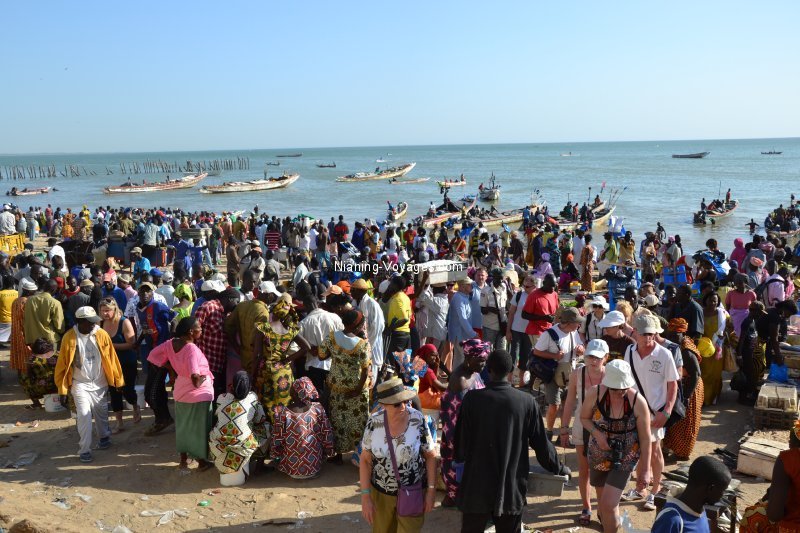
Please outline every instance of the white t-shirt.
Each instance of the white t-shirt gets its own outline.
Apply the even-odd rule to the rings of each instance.
[[[678,381],[679,377],[672,354],[665,348],[657,344],[653,351],[649,356],[642,358],[639,354],[635,343],[626,351],[625,358],[632,366],[636,373],[642,386],[646,390],[640,391],[646,398],[652,411],[656,412],[665,406],[667,396],[667,383],[671,381]]]
[[[76,338],[76,352],[73,359],[73,384],[78,385],[84,390],[94,391],[107,387],[108,383],[102,368],[101,355],[95,337],[98,328],[96,325],[91,333],[85,335],[80,333],[75,326]]]
[[[483,327],[495,330],[499,330],[499,322],[507,322],[507,315],[506,311],[507,303],[507,295],[505,289],[502,285],[497,288],[490,284],[486,284],[480,292],[480,306],[499,310],[499,314],[491,313],[483,314]]]
[[[517,307],[513,318],[511,327],[512,331],[520,333],[525,333],[529,320],[522,318],[522,311],[526,301],[528,293],[523,290],[513,295],[509,304]]]
[[[563,363],[567,363],[571,360],[575,361],[574,353],[575,347],[583,345],[577,331],[568,333],[561,330],[560,325],[556,324],[552,329],[557,333],[559,340],[556,344],[549,333],[545,332],[540,335],[534,349],[545,352],[556,353],[563,351],[564,355],[559,362]]]

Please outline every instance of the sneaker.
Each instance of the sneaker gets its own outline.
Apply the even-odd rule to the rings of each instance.
[[[110,437],[105,437],[100,439],[97,448],[101,450],[107,449],[112,445]]]
[[[525,371],[523,375],[523,377],[522,381],[523,385],[528,385],[530,382],[531,377],[531,373],[529,371]]]
[[[93,457],[91,453],[92,452],[84,452],[79,455],[80,461],[83,463],[89,463],[93,461]]]
[[[651,495],[648,495],[643,505],[643,509],[646,510],[652,511],[656,510],[655,500],[653,494],[649,494]]]
[[[635,489],[631,489],[626,493],[621,496],[622,501],[629,501],[640,500],[644,498],[643,494]]]

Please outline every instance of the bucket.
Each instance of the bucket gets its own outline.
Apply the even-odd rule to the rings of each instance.
[[[239,486],[244,484],[246,477],[246,473],[249,473],[249,459],[237,472],[226,474],[220,474],[220,484],[223,486]]]
[[[51,413],[61,412],[67,410],[60,403],[58,394],[48,394],[43,396],[43,400],[45,411]]]

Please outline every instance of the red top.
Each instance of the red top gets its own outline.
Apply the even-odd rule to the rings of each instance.
[[[539,315],[555,315],[559,305],[559,299],[556,291],[547,293],[541,289],[535,289],[527,298],[523,308],[523,312]],[[541,320],[530,320],[526,328],[526,333],[530,335],[540,335],[552,326],[552,322]]]
[[[436,375],[434,371],[430,368],[428,368],[424,376],[420,379],[419,390],[420,394],[424,392],[429,389],[433,388],[433,384],[435,383],[436,379]]]

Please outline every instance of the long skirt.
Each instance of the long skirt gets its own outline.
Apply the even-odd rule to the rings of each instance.
[[[593,282],[594,264],[592,263],[583,267],[583,271],[580,282],[581,284],[581,290],[589,292],[593,292]]]
[[[454,463],[455,455],[454,451],[456,427],[462,399],[460,395],[448,391],[442,395],[440,413],[440,418],[442,422],[442,437],[440,449],[441,463],[441,472],[447,496],[452,500],[456,499],[459,483],[458,485],[456,469]]]
[[[743,517],[739,524],[739,531],[743,533],[779,533],[779,524],[771,522],[767,516],[767,501],[760,501],[755,504],[746,508],[744,512]],[[790,529],[785,530],[790,532]]]
[[[342,393],[331,391],[329,400],[330,410],[330,419],[335,438],[336,453],[345,453],[354,450],[361,440],[369,415],[369,390],[364,390],[357,398],[346,398]]]
[[[702,380],[705,387],[705,396],[703,405],[711,405],[719,396],[722,390],[722,378],[723,358],[718,359],[714,356],[702,358],[700,365]]]
[[[269,361],[264,361],[259,370],[255,390],[259,396],[260,400],[270,424],[274,423],[274,408],[279,405],[286,406],[290,403],[290,390],[294,379],[291,366]]]
[[[28,360],[27,365],[27,369],[22,371],[20,375],[20,382],[27,395],[33,400],[41,400],[45,394],[54,394],[58,392],[54,379],[55,367],[55,357],[48,360],[39,357],[31,356]]]
[[[208,459],[208,442],[209,434],[212,428],[212,402],[208,401],[193,403],[175,401],[176,422],[176,447],[178,453],[185,453],[193,458],[204,460]]]
[[[675,455],[682,459],[688,459],[690,456],[696,443],[702,419],[701,407],[704,401],[704,383],[702,379],[699,379],[694,392],[689,400],[685,418],[671,426],[667,431],[664,441],[664,447],[673,451]]]

